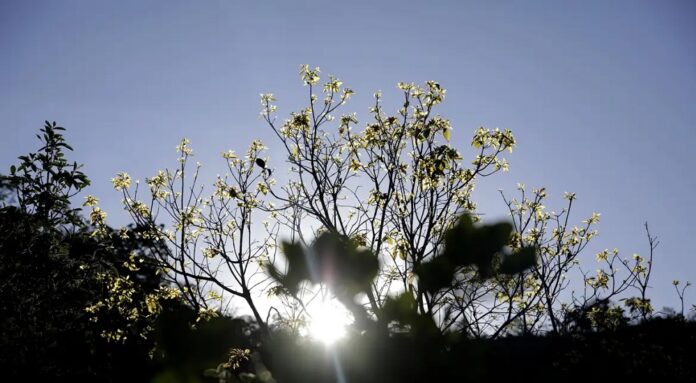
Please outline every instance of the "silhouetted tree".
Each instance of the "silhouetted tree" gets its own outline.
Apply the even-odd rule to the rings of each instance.
[[[604,250],[595,255],[600,269],[590,275],[580,263],[580,255],[595,236],[600,215],[596,212],[576,226],[569,220],[576,194],[566,192],[567,205],[559,212],[549,211],[543,204],[547,196],[544,188],[528,190],[519,184],[520,199],[503,197],[511,216],[510,222],[482,224],[471,195],[476,180],[509,168],[502,154],[517,144],[510,130],[478,128],[472,138],[473,159],[469,164],[450,142],[452,128],[448,120],[436,114],[437,106],[444,101],[446,90],[434,80],[422,86],[403,82],[397,85],[403,96],[399,109],[392,115],[385,111],[381,93],[377,91],[367,124],[358,132],[356,114],[337,115],[354,92],[332,75],[320,86],[320,71],[303,64],[299,74],[309,90],[307,105],[279,123],[273,94],[261,94],[262,117],[279,140],[289,171],[287,184],[279,185],[273,177],[278,172],[260,140],[253,141],[245,153],[223,152],[228,173],[218,176],[207,195],[199,181],[200,164],[192,165],[193,150],[186,138],[176,148],[179,158],[175,168],[160,170],[141,185],[123,171],[112,179],[114,188],[122,194],[125,207],[145,238],[167,245],[167,250],[153,252],[154,266],[202,320],[225,314],[234,301],[243,302],[251,310],[266,343],[282,351],[284,339],[291,345],[310,321],[310,306],[331,294],[353,313],[355,331],[366,336],[354,338],[368,348],[363,355],[385,355],[394,345],[398,361],[383,370],[386,375],[401,366],[398,376],[418,376],[427,381],[427,372],[448,366],[447,358],[468,353],[465,339],[495,339],[517,334],[527,336],[616,331],[631,321],[649,321],[654,313],[647,292],[657,240],[648,232],[650,255],[624,259],[617,250]],[[291,381],[302,379],[275,356],[266,347],[266,360]],[[271,297],[273,306],[262,314],[257,301]],[[228,368],[217,368],[215,377],[235,379]],[[99,207],[92,206],[95,225],[104,225]],[[467,376],[458,372],[447,376],[455,380]],[[390,346],[373,348],[373,340]],[[425,349],[437,356],[422,356]],[[460,350],[449,355],[443,350]]]
[[[81,377],[93,376],[105,380],[118,380],[119,376],[146,369],[148,344],[138,336],[142,329],[131,332],[132,340],[117,348],[102,337],[104,331],[126,321],[122,315],[105,315],[97,318],[87,311],[89,306],[110,294],[105,289],[104,278],[116,275],[129,278],[136,286],[132,299],[143,301],[149,293],[159,288],[160,280],[154,269],[145,265],[134,267],[130,264],[136,255],[146,257],[153,244],[146,245],[130,234],[138,232],[138,227],[98,239],[93,229],[80,215],[80,208],[72,208],[71,199],[90,184],[78,163],[66,161],[65,150],[72,150],[61,133],[64,129],[48,121],[38,136],[42,145],[38,152],[20,157],[20,165],[11,167],[9,175],[1,176],[4,197],[0,209],[0,347],[0,367],[3,374],[12,376]],[[138,326],[148,326],[144,320]]]

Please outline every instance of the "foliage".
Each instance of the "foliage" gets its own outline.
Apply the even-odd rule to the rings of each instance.
[[[81,166],[74,162],[70,164],[65,157],[64,150],[72,150],[61,133],[65,129],[52,122],[45,121],[45,125],[36,136],[44,144],[37,153],[31,153],[27,156],[19,156],[21,162],[19,166],[10,166],[10,177],[2,177],[6,182],[6,187],[11,190],[12,196],[16,198],[18,207],[24,213],[34,215],[44,220],[47,228],[59,227],[64,224],[79,224],[79,217],[76,213],[80,210],[70,208],[70,199],[90,184],[85,174],[80,171]]]
[[[362,133],[351,132],[357,121],[354,115],[343,115],[336,133],[324,129],[333,118],[332,113],[347,101],[353,92],[332,76],[323,88],[324,100],[320,106],[313,91],[319,72],[302,66],[301,76],[310,89],[310,106],[294,114],[280,126],[275,125],[273,95],[262,95],[263,116],[287,150],[293,179],[281,187],[276,186],[269,160],[262,156],[264,145],[255,140],[242,158],[231,151],[223,153],[229,173],[216,181],[212,195],[205,197],[197,184],[199,164],[190,170],[191,147],[185,138],[177,148],[180,164],[176,171],[162,170],[147,180],[150,200],[140,201],[138,187],[132,190],[130,176],[121,172],[113,179],[114,187],[123,193],[126,208],[137,224],[151,229],[151,237],[168,241],[172,251],[159,259],[159,265],[172,283],[177,284],[189,303],[203,313],[226,306],[225,299],[242,297],[263,329],[268,325],[251,297],[255,288],[266,289],[276,295],[281,304],[271,309],[278,323],[302,321],[306,314],[301,310],[287,318],[287,308],[311,300],[304,288],[295,292],[269,285],[265,270],[275,270],[276,244],[280,235],[290,236],[291,241],[306,245],[324,229],[348,238],[375,254],[380,265],[379,275],[366,290],[369,315],[377,315],[391,292],[410,288],[419,301],[419,310],[438,316],[449,303],[451,292],[433,295],[414,286],[415,270],[440,252],[446,230],[454,225],[459,214],[475,209],[470,197],[475,177],[488,175],[507,168],[507,163],[498,155],[516,145],[510,131],[478,129],[471,144],[478,151],[471,168],[463,167],[461,154],[448,144],[451,128],[448,120],[434,114],[434,109],[444,98],[445,90],[434,82],[428,82],[426,90],[411,84],[400,84],[405,103],[397,116],[387,116],[381,108],[381,95],[375,94],[374,119]],[[171,229],[160,228],[158,218],[162,213],[171,218]],[[264,231],[265,240],[254,240],[251,233]],[[269,220],[259,222],[261,214],[269,214]],[[366,193],[361,191],[364,186],[372,188]]]
[[[138,187],[131,193],[130,189],[131,179],[127,173],[120,173],[112,180],[115,189],[123,192],[125,206],[138,226],[149,229],[141,234],[145,240],[168,245],[163,251],[155,251],[150,261],[159,269],[165,281],[175,287],[174,291],[199,313],[201,320],[216,316],[220,306],[230,296],[244,299],[252,310],[262,330],[267,332],[266,324],[257,309],[250,292],[264,280],[256,281],[261,273],[252,267],[252,262],[261,262],[263,258],[262,249],[271,244],[270,238],[260,246],[251,237],[251,214],[258,206],[257,196],[262,192],[250,189],[259,178],[257,160],[263,145],[257,142],[252,143],[243,161],[232,153],[224,153],[229,168],[235,176],[237,187],[227,187],[222,179],[218,179],[213,197],[203,201],[196,186],[199,164],[194,170],[191,184],[187,184],[188,160],[194,153],[185,138],[176,148],[180,155],[180,166],[175,172],[161,171],[147,182],[152,199],[147,203],[138,200],[139,192]],[[167,229],[156,223],[161,212],[173,218],[172,229]],[[93,213],[100,208],[94,206]]]
[[[74,162],[70,164],[65,157],[65,150],[72,150],[61,135],[63,128],[47,121],[39,136],[42,145],[38,152],[20,157],[20,166],[11,166],[9,175],[1,177],[6,196],[0,208],[0,278],[3,282],[0,286],[0,357],[4,373],[13,376],[84,376],[99,376],[105,380],[118,379],[119,363],[130,363],[134,369],[144,368],[145,357],[138,361],[137,355],[146,355],[148,344],[137,336],[146,325],[142,320],[128,330],[111,334],[110,328],[122,328],[126,322],[123,315],[101,315],[99,323],[87,310],[90,304],[109,295],[103,288],[105,279],[125,278],[135,287],[129,299],[141,301],[160,284],[152,268],[130,268],[129,261],[151,248],[141,242],[127,238],[127,234],[138,229],[124,231],[122,236],[114,235],[98,240],[89,226],[79,215],[80,209],[71,207],[71,199],[89,184],[89,180],[80,170],[81,166]],[[133,337],[134,341],[120,347],[113,347],[102,339],[106,336]]]
[[[330,350],[286,334],[277,334],[267,345],[268,361],[278,381],[327,382],[355,381],[364,382],[439,381],[480,381],[516,379],[592,379],[600,370],[606,378],[648,377],[666,379],[688,380],[696,376],[696,371],[690,361],[696,354],[696,326],[679,315],[666,318],[654,317],[631,326],[622,310],[603,301],[596,302],[577,318],[573,331],[562,336],[529,335],[494,339],[473,339],[454,332],[440,334],[431,316],[419,314],[416,302],[410,293],[388,299],[379,317],[382,323],[364,327]],[[485,247],[479,243],[490,243],[491,254],[497,254],[496,246],[504,246],[508,237],[498,237],[491,227],[473,227],[466,216],[447,235],[453,235],[464,230],[479,241],[452,241],[442,253],[467,254]],[[477,266],[477,270],[493,270],[486,276],[493,277],[511,271],[503,267],[496,268],[492,265],[505,263],[490,257],[488,263]],[[331,277],[330,272],[313,279],[303,276],[282,275],[276,277],[284,284],[304,279],[319,283]],[[443,273],[431,277],[431,283],[441,286],[452,286],[451,274]],[[297,258],[310,263],[321,256],[315,246]],[[539,265],[533,262],[525,263],[524,255],[515,275]],[[290,268],[288,273],[297,273],[307,267]],[[574,315],[570,312],[564,320],[571,321]],[[362,312],[353,311],[357,319]],[[317,242],[327,240],[320,237]]]
[[[449,144],[452,128],[448,120],[436,114],[437,107],[445,98],[445,88],[431,80],[422,87],[404,82],[397,85],[402,94],[402,105],[393,116],[384,111],[381,92],[375,94],[370,118],[362,131],[358,131],[356,114],[337,115],[354,93],[333,75],[320,87],[320,71],[303,64],[299,74],[308,91],[308,105],[279,123],[273,94],[261,94],[262,116],[285,150],[290,172],[286,183],[280,186],[272,176],[276,173],[261,141],[254,141],[243,156],[231,151],[222,153],[228,173],[217,178],[210,193],[205,194],[198,177],[201,164],[191,165],[193,151],[187,138],[177,146],[179,164],[175,170],[161,170],[147,181],[149,195],[145,195],[127,173],[119,173],[113,180],[114,188],[123,194],[124,206],[138,226],[148,228],[147,237],[167,243],[170,251],[159,253],[155,264],[203,318],[223,313],[233,299],[242,298],[267,336],[272,323],[299,331],[309,321],[308,304],[330,289],[343,304],[364,306],[364,318],[379,320],[386,305],[403,292],[413,296],[418,314],[430,316],[442,334],[454,329],[469,337],[496,337],[519,331],[526,333],[564,333],[572,326],[565,318],[573,311],[585,311],[592,305],[622,302],[636,319],[647,319],[652,313],[647,291],[656,240],[649,235],[652,255],[648,259],[635,255],[632,260],[623,259],[617,251],[605,251],[596,256],[602,268],[592,277],[581,266],[578,257],[595,235],[600,215],[595,213],[576,227],[568,222],[575,195],[566,192],[567,205],[559,214],[545,209],[545,188],[528,191],[519,184],[520,200],[503,198],[510,211],[511,222],[474,227],[480,219],[470,195],[477,179],[509,168],[501,153],[512,150],[517,142],[509,130],[478,128],[472,139],[473,159],[468,167],[461,153]],[[305,265],[300,251],[332,237],[341,238],[339,247],[356,247],[356,251],[343,251],[345,258],[327,255]],[[263,293],[276,300],[265,315],[259,311],[258,300]],[[328,273],[318,291],[293,282],[304,280],[316,282]],[[584,286],[570,286],[571,275],[585,282]],[[538,264],[524,272],[518,272],[537,258]],[[355,275],[346,274],[357,265],[364,267]],[[362,291],[357,303],[347,298]],[[612,312],[623,315],[622,307]],[[275,245],[288,238],[282,247]],[[279,249],[286,259],[278,258]]]
[[[156,345],[152,355],[153,368],[156,372],[152,378],[151,382],[198,382],[211,381],[204,376],[231,375],[231,370],[240,373],[247,373],[253,369],[250,359],[250,349],[255,348],[259,335],[258,327],[248,318],[237,318],[219,317],[213,318],[192,328],[191,323],[195,323],[197,314],[192,308],[179,301],[165,301],[162,306],[162,311],[153,325],[154,330],[149,336]],[[220,363],[216,368],[207,368]],[[146,381],[145,377],[141,377],[139,381]]]
[[[325,381],[483,380],[492,378],[491,370],[516,371],[562,377],[574,376],[587,364],[596,362],[590,350],[600,346],[617,352],[616,363],[628,367],[630,350],[665,352],[672,345],[686,356],[695,353],[684,340],[693,338],[693,324],[684,320],[684,294],[690,284],[673,283],[683,307],[662,328],[648,295],[654,252],[659,243],[646,226],[650,255],[623,259],[618,250],[600,252],[595,257],[600,266],[592,275],[580,263],[582,252],[595,236],[600,214],[594,213],[578,227],[569,223],[575,195],[566,192],[567,205],[558,213],[545,209],[546,190],[518,187],[519,199],[502,196],[511,216],[510,222],[483,223],[471,198],[476,180],[509,168],[502,154],[517,145],[510,130],[478,128],[472,139],[473,159],[469,165],[450,143],[452,126],[435,112],[447,92],[433,80],[422,86],[399,82],[403,100],[395,115],[386,113],[378,91],[367,125],[359,132],[355,113],[334,117],[354,93],[332,75],[319,89],[320,71],[303,65],[299,74],[308,91],[308,105],[279,124],[272,94],[261,95],[262,116],[286,152],[290,172],[282,186],[272,176],[278,173],[260,141],[253,141],[244,154],[222,152],[227,168],[206,195],[198,177],[202,164],[192,162],[194,153],[187,138],[177,145],[178,163],[174,169],[160,170],[142,184],[123,171],[111,179],[134,223],[117,231],[110,228],[96,197],[86,196],[87,222],[70,201],[90,183],[77,164],[66,161],[64,150],[70,150],[56,124],[47,122],[39,137],[43,146],[1,177],[0,243],[2,312],[2,361],[13,368],[41,364],[35,373],[58,376],[106,374],[117,381],[117,368],[131,361],[140,367],[126,371],[142,380],[153,376],[155,381],[199,381],[204,375],[222,382]],[[351,336],[328,351],[301,335],[311,321],[311,305],[327,296],[335,297],[352,314]],[[253,314],[253,320],[232,320],[226,316],[242,300]],[[677,377],[694,376],[684,360],[671,353]],[[261,312],[261,298],[272,304],[267,312]],[[549,355],[543,347],[557,347],[559,355]],[[525,345],[536,347],[535,352],[518,351]],[[684,338],[676,337],[671,331],[684,331]],[[647,342],[630,338],[639,333]],[[646,366],[658,360],[645,357]],[[141,359],[148,350],[152,361]],[[655,334],[669,337],[662,343]]]

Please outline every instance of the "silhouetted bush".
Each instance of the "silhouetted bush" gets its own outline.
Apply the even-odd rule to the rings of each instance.
[[[311,107],[293,115],[280,129],[273,124],[273,95],[262,95],[263,115],[290,152],[289,162],[313,176],[284,199],[277,196],[267,160],[260,157],[263,145],[254,141],[243,161],[230,151],[224,154],[236,184],[219,177],[213,197],[203,199],[194,183],[186,184],[186,163],[192,152],[186,139],[179,144],[180,167],[176,172],[162,171],[147,181],[153,203],[139,202],[137,189],[131,194],[131,177],[121,172],[112,180],[136,224],[117,230],[109,227],[95,197],[87,196],[88,222],[71,200],[90,183],[77,164],[67,162],[62,128],[48,121],[38,137],[43,142],[39,151],[22,157],[0,181],[0,369],[12,379],[39,377],[154,382],[365,382],[622,379],[696,380],[696,323],[684,319],[684,311],[669,317],[656,316],[646,293],[657,242],[645,226],[651,250],[648,259],[635,255],[632,262],[606,250],[596,255],[603,268],[593,277],[582,272],[584,292],[567,304],[561,303],[565,274],[575,268],[578,254],[596,233],[590,229],[600,216],[594,213],[583,228],[566,228],[567,215],[575,195],[567,194],[568,210],[554,216],[543,209],[544,189],[534,190],[530,199],[521,185],[522,200],[507,202],[514,222],[479,224],[468,196],[474,175],[484,168],[504,169],[508,164],[496,156],[515,145],[510,132],[478,130],[471,145],[481,150],[473,174],[460,167],[461,156],[447,144],[436,145],[436,132],[449,142],[449,123],[436,116],[429,119],[431,108],[443,100],[445,89],[429,81],[426,90],[407,84],[398,84],[405,93],[404,120],[383,116],[377,95],[374,122],[358,139],[348,133],[353,117],[342,119],[339,145],[320,129],[335,100],[343,105],[352,92],[332,77],[323,90],[327,95],[323,117],[310,116]],[[347,337],[328,347],[300,334],[313,285],[339,301],[355,318]],[[275,258],[278,227],[264,224],[269,236],[259,243],[252,240],[251,221],[259,211],[277,215],[282,210],[294,235],[301,230],[298,222],[305,213],[321,224],[308,241],[301,235],[280,245],[287,262]],[[364,202],[355,194],[361,219],[354,227],[342,222],[339,190],[348,193],[344,178],[329,179],[325,170],[332,165],[347,175],[361,171],[375,187]],[[390,145],[409,136],[419,177],[410,180],[400,168],[403,145]],[[251,292],[262,288],[292,313],[285,315],[275,306],[263,318]],[[220,308],[228,297],[244,300],[254,317],[230,318]],[[379,192],[385,179],[358,162],[357,148],[366,152],[372,166],[384,166],[391,180],[387,192]],[[415,205],[403,204],[405,196],[393,191],[394,181],[420,189],[422,199]],[[173,231],[159,223],[157,205],[174,216]],[[303,81],[310,87],[319,81],[318,71],[302,66]],[[287,204],[280,208],[261,200],[269,193]],[[405,223],[407,205],[421,222]],[[409,118],[408,105],[416,100],[421,106]],[[686,287],[673,282],[682,303]],[[457,190],[446,190],[445,185],[458,182]],[[226,245],[229,240],[239,240],[239,248]],[[327,154],[346,156],[342,162]],[[626,272],[622,282],[617,271]]]
[[[12,166],[9,175],[2,176],[3,202],[0,208],[0,340],[0,369],[6,376],[23,377],[97,377],[101,380],[120,380],[133,372],[146,370],[149,341],[139,338],[135,332],[130,342],[119,345],[107,342],[101,335],[106,323],[111,325],[125,321],[121,315],[104,316],[96,323],[86,310],[89,305],[107,295],[102,278],[107,274],[127,275],[137,284],[139,293],[134,299],[142,300],[147,292],[158,288],[160,279],[154,269],[144,266],[133,271],[125,265],[133,253],[146,253],[151,246],[124,236],[113,235],[106,239],[95,238],[93,229],[80,216],[80,209],[71,207],[71,199],[90,183],[76,163],[67,163],[64,150],[72,150],[65,142],[61,133],[63,128],[47,121],[39,136],[43,144],[38,152],[20,157],[20,166]],[[126,232],[136,232],[135,227]]]

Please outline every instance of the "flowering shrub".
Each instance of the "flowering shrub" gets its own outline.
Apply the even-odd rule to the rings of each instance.
[[[519,184],[519,199],[503,197],[511,216],[510,223],[478,227],[480,219],[471,195],[477,180],[510,168],[502,154],[512,151],[517,142],[509,130],[477,128],[471,141],[472,159],[466,161],[464,155],[450,143],[452,127],[449,120],[437,114],[437,106],[445,100],[446,90],[438,83],[430,80],[423,86],[399,82],[402,105],[393,115],[383,109],[381,92],[376,92],[368,121],[361,130],[355,113],[340,113],[354,92],[333,75],[320,87],[320,68],[300,67],[300,78],[308,90],[308,106],[279,121],[275,95],[268,93],[261,94],[261,116],[284,148],[289,180],[280,186],[274,178],[276,159],[267,157],[265,145],[256,139],[240,156],[231,150],[221,153],[228,173],[218,176],[207,194],[198,177],[201,164],[191,164],[194,152],[186,138],[177,145],[178,167],[159,171],[146,181],[146,191],[126,173],[119,173],[112,180],[135,224],[146,229],[143,238],[167,243],[167,251],[157,252],[153,260],[167,282],[204,317],[224,312],[232,300],[243,300],[267,335],[271,323],[299,330],[307,320],[306,306],[318,292],[304,284],[284,283],[282,269],[292,273],[294,252],[308,247],[324,233],[336,234],[375,256],[378,268],[357,302],[367,318],[379,319],[391,298],[404,293],[412,298],[418,314],[430,316],[441,333],[456,331],[476,338],[516,333],[572,332],[574,313],[581,312],[598,324],[600,306],[606,323],[624,323],[625,310],[614,304],[622,303],[632,317],[646,320],[653,311],[647,292],[656,240],[648,233],[651,256],[623,259],[617,250],[597,253],[598,271],[591,274],[580,265],[580,254],[597,234],[598,212],[575,226],[569,222],[575,194],[566,192],[567,206],[557,213],[543,206],[547,196],[544,188],[529,190]],[[484,262],[444,257],[448,241],[453,249],[458,241],[447,238],[464,214],[471,218],[470,226],[495,234],[506,244]],[[94,205],[91,216],[95,225],[104,219],[103,212]],[[452,276],[443,284],[430,284],[429,275]],[[271,299],[269,311],[262,313],[258,299]],[[283,250],[286,260],[277,257],[281,238],[289,239]],[[460,242],[476,242],[485,237],[459,237]],[[513,266],[516,258],[520,265],[528,265],[531,258],[536,261],[531,268]],[[320,280],[322,292],[332,285],[330,280]],[[313,281],[311,262],[304,278]],[[571,285],[573,277],[584,283]],[[339,270],[332,281],[341,280]]]

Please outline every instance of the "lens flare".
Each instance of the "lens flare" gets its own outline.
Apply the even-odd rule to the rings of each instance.
[[[326,345],[330,345],[346,336],[346,329],[353,321],[353,316],[338,300],[327,298],[312,302],[307,309],[310,316],[309,322],[307,328],[307,335],[314,339],[323,343]]]

